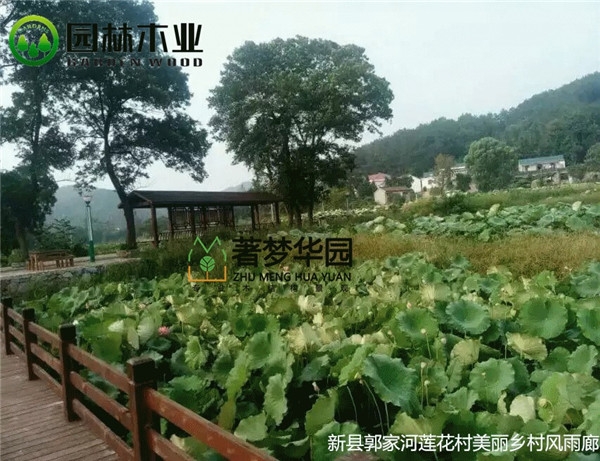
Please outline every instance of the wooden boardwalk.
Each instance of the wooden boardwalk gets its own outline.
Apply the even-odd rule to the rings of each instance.
[[[61,399],[41,380],[28,381],[25,362],[14,355],[7,356],[3,354],[0,358],[1,373],[0,378],[0,460],[5,461],[29,460],[50,461],[84,460],[88,461],[111,460],[119,460],[114,452],[101,440],[91,433],[81,421],[67,422],[64,417]]]

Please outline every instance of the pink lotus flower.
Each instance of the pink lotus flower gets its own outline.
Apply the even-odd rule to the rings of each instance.
[[[166,326],[162,326],[158,328],[158,334],[161,336],[166,336],[170,334],[170,328]]]

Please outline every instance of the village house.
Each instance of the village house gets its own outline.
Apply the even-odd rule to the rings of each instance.
[[[381,172],[376,174],[368,175],[368,181],[373,184],[375,184],[378,188],[385,187],[385,184],[386,180],[391,179],[391,176]]]
[[[537,172],[547,170],[559,170],[567,168],[563,155],[555,155],[557,156],[552,156],[528,158],[519,160],[518,165],[518,169],[519,173]]]
[[[395,199],[403,198],[405,200],[410,200],[414,195],[414,191],[410,188],[398,186],[393,187],[382,187],[377,189],[374,194],[374,200],[377,204],[382,205],[388,205],[394,202]]]

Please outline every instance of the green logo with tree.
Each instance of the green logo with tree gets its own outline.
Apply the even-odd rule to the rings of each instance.
[[[21,63],[28,66],[40,66],[50,61],[57,52],[59,43],[59,37],[57,29],[52,22],[42,16],[34,15],[29,15],[16,22],[12,28],[9,35],[9,46],[11,51],[17,60]]]
[[[222,244],[219,238],[216,236],[208,248],[199,237],[196,237],[194,244],[188,255],[188,280],[191,282],[227,282],[227,266],[225,265],[227,261],[227,255],[224,249],[220,248]],[[222,256],[222,260],[224,265],[223,269],[223,273],[221,277],[213,275],[211,276],[210,272],[214,270],[216,266],[215,258],[208,254],[212,251],[219,255],[219,249]],[[204,278],[199,278],[193,274],[194,256],[193,257],[194,249],[199,249],[200,247],[203,251],[198,267]]]

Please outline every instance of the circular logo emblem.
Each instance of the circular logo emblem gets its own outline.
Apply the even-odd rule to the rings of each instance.
[[[29,15],[16,22],[12,28],[9,35],[9,46],[16,59],[23,64],[29,66],[40,66],[50,61],[54,56],[58,50],[59,38],[58,31],[52,22],[42,16],[34,15]]]

